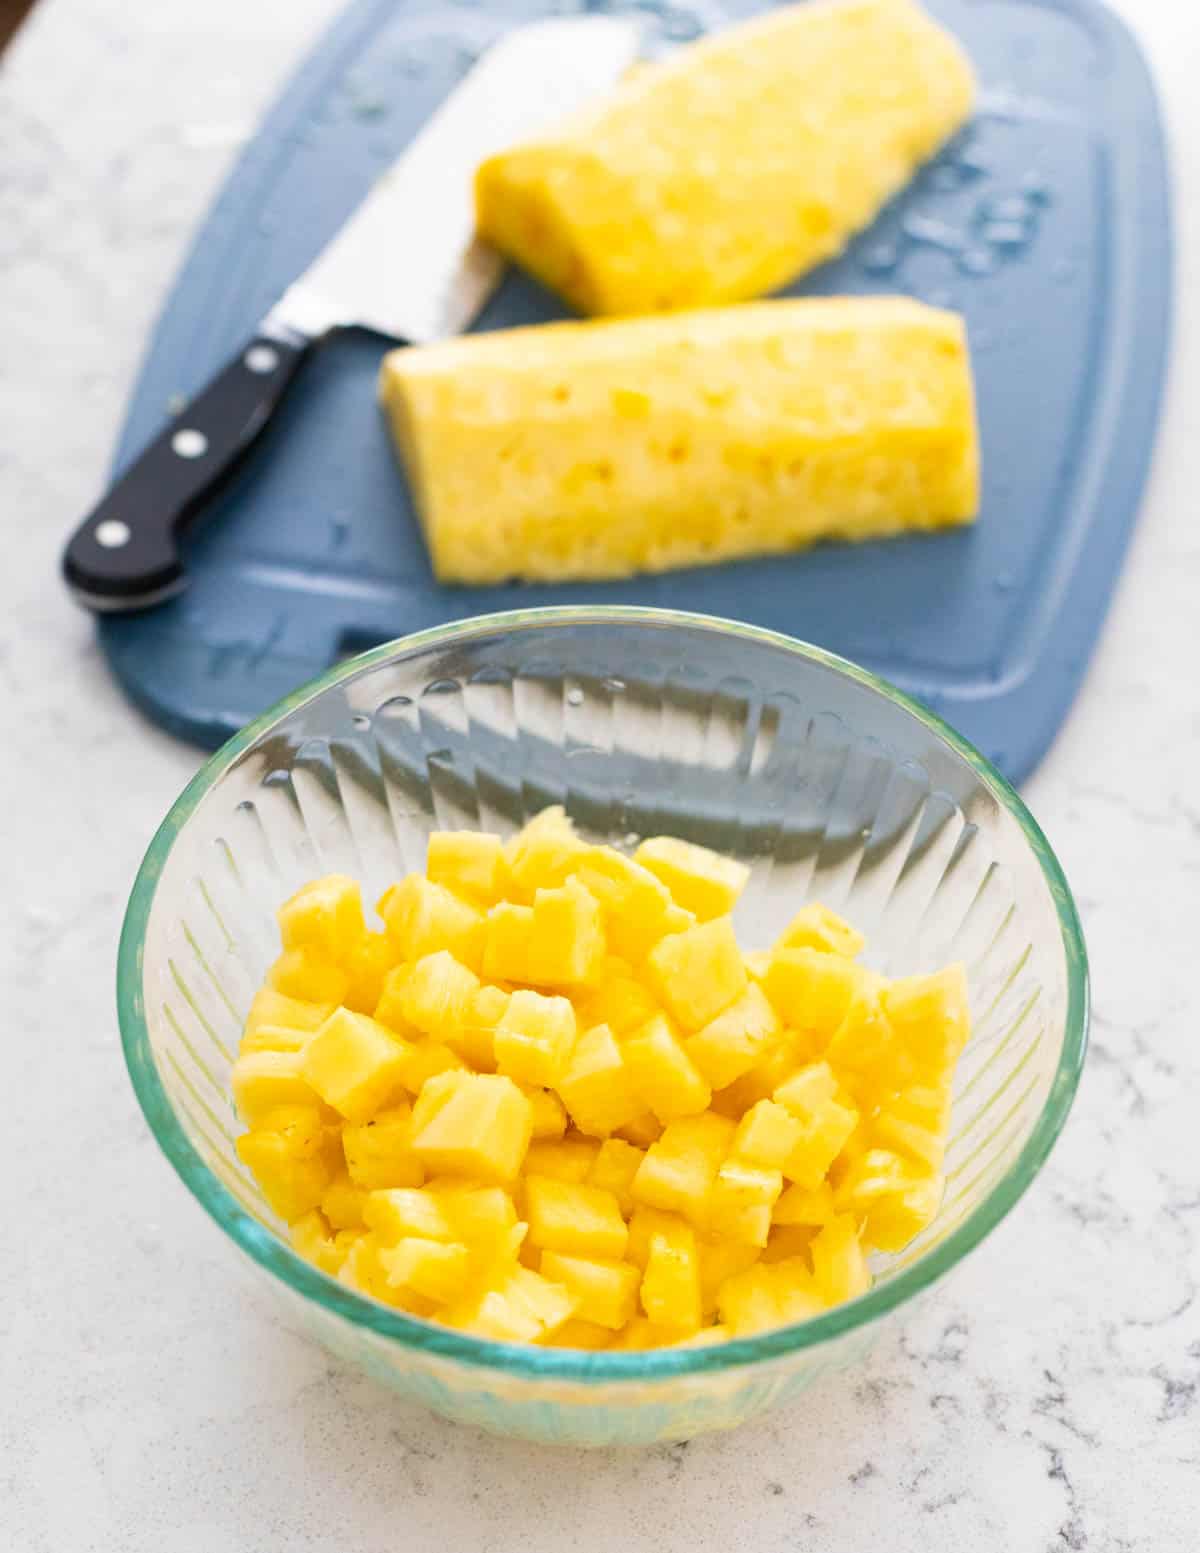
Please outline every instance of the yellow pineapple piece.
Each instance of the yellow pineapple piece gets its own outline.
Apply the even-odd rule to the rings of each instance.
[[[870,1287],[871,1278],[858,1236],[857,1225],[851,1215],[837,1215],[820,1229],[811,1243],[810,1252],[815,1283],[828,1304],[840,1303],[865,1292]]]
[[[907,0],[843,0],[842,4],[791,5],[716,33],[627,80],[599,106],[583,110],[538,142],[506,149],[481,164],[476,181],[477,222],[481,235],[584,313],[637,314],[734,301],[765,294],[836,254],[968,117],[975,90],[970,65],[956,40]]]
[[[704,1328],[688,1336],[680,1338],[671,1346],[682,1347],[706,1347],[729,1341],[734,1335],[731,1330],[718,1323]]]
[[[582,1183],[587,1180],[599,1150],[599,1145],[592,1139],[571,1135],[557,1141],[538,1141],[531,1144],[525,1160],[525,1173],[542,1175],[566,1182]]]
[[[495,1070],[494,1033],[508,1007],[510,994],[502,989],[492,985],[483,985],[476,993],[464,1022],[453,1030],[446,1032],[446,1039],[476,1071],[490,1072]]]
[[[938,1082],[950,1074],[970,1035],[970,1014],[965,969],[957,963],[933,975],[892,980],[881,992],[881,1002],[892,1028],[913,1058],[926,1081]]]
[[[584,1033],[576,1043],[565,1072],[558,1080],[558,1091],[575,1125],[583,1132],[602,1138],[634,1121],[642,1111],[643,1103],[635,1091],[621,1051],[608,1027],[601,1025]]]
[[[336,1276],[345,1258],[345,1251],[337,1245],[330,1231],[330,1227],[322,1213],[314,1208],[291,1224],[289,1234],[292,1246],[303,1257],[331,1276]]]
[[[693,1227],[677,1213],[636,1204],[630,1217],[625,1259],[644,1271],[648,1259],[651,1240],[656,1235],[663,1235],[673,1243],[692,1244],[695,1240]]]
[[[793,1183],[786,1188],[775,1204],[772,1215],[773,1223],[783,1226],[803,1226],[820,1227],[835,1216],[834,1192],[828,1182],[824,1181],[814,1187],[808,1187]]]
[[[418,1040],[411,1048],[406,1058],[404,1073],[405,1087],[411,1092],[419,1095],[430,1079],[448,1072],[464,1073],[468,1070],[467,1065],[457,1052],[445,1044],[429,1040]]]
[[[532,1108],[532,1136],[535,1141],[556,1141],[562,1139],[567,1129],[567,1113],[560,1098],[553,1090],[545,1088],[534,1088],[524,1090]]]
[[[939,1173],[943,1167],[950,1115],[950,1095],[947,1087],[914,1086],[891,1098],[873,1119],[872,1132],[879,1143],[913,1161],[918,1167],[931,1174]]]
[[[432,1185],[429,1190],[454,1230],[454,1238],[471,1247],[477,1269],[495,1273],[497,1268],[507,1269],[515,1263],[517,1253],[525,1236],[525,1226],[518,1223],[515,1206],[508,1192],[499,1187],[444,1180]]]
[[[840,1185],[836,1195],[838,1203],[862,1225],[861,1237],[864,1244],[880,1250],[893,1252],[901,1250],[936,1217],[944,1189],[944,1181],[939,1171],[931,1171],[888,1150],[875,1148],[865,1151]]]
[[[464,1074],[445,1104],[414,1134],[412,1148],[429,1173],[472,1178],[482,1182],[504,1184],[516,1178],[531,1139],[532,1109],[529,1100],[510,1079],[502,1075]]]
[[[362,1227],[365,1223],[363,1215],[367,1193],[364,1187],[356,1183],[347,1173],[343,1172],[334,1178],[323,1194],[320,1205],[321,1212],[334,1231]]]
[[[435,573],[442,581],[464,583],[622,576],[798,549],[827,537],[854,540],[970,522],[978,508],[978,449],[967,339],[961,317],[894,296],[779,300],[730,309],[610,323],[561,323],[467,336],[388,354],[382,367],[381,396],[410,475]],[[628,422],[612,401],[631,379],[644,381],[651,412],[639,422]]]
[[[610,1329],[591,1322],[572,1318],[543,1340],[545,1345],[551,1347],[597,1351],[609,1347],[613,1340],[613,1333]]]
[[[299,1055],[302,1077],[326,1102],[351,1122],[363,1122],[402,1096],[406,1065],[411,1048],[372,1018],[339,1007],[314,1035]]]
[[[367,1190],[386,1188],[419,1187],[424,1181],[424,1168],[412,1149],[412,1110],[405,1100],[378,1112],[368,1121],[360,1125],[348,1123],[342,1129],[342,1142],[348,1175],[355,1187]]]
[[[441,831],[430,834],[427,847],[426,875],[429,879],[481,907],[490,907],[503,897],[508,872],[501,839],[493,834],[465,831]]]
[[[253,1044],[257,1032],[264,1029],[275,1031],[289,1031],[305,1037],[315,1031],[333,1011],[334,1003],[311,1003],[286,996],[268,985],[263,985],[253,999],[244,1024],[242,1043],[242,1050],[269,1049],[299,1049],[285,1046],[272,1047],[265,1043]]]
[[[350,984],[350,976],[342,967],[320,957],[307,947],[287,950],[274,961],[268,972],[268,984],[272,989],[293,1001],[337,1007],[343,1002]]]
[[[864,937],[841,917],[819,903],[810,903],[797,912],[775,942],[775,949],[808,948],[853,959],[860,953],[866,943]]]
[[[711,1187],[708,1204],[708,1233],[760,1247],[765,1246],[770,1231],[772,1208],[784,1189],[781,1170],[748,1164],[738,1160],[727,1160],[721,1166]]]
[[[349,984],[343,998],[344,1005],[354,1011],[374,1015],[382,994],[388,976],[398,963],[398,952],[386,933],[365,932],[346,954],[340,963],[349,977]]]
[[[518,1265],[499,1288],[487,1290],[445,1310],[443,1319],[449,1324],[476,1336],[502,1342],[532,1342],[545,1340],[563,1329],[573,1314],[574,1298],[560,1285],[554,1284],[531,1269]]]
[[[779,1169],[793,1153],[803,1135],[803,1125],[783,1106],[772,1100],[764,1099],[753,1105],[740,1119],[730,1149],[731,1157],[749,1164],[771,1169]]]
[[[714,1094],[713,1108],[737,1120],[762,1100],[770,1098],[779,1086],[816,1056],[818,1043],[800,1032],[784,1030],[754,1066],[734,1082]]]
[[[698,1257],[694,1232],[689,1226],[683,1233],[657,1230],[650,1235],[647,1257],[640,1288],[641,1305],[648,1319],[657,1325],[684,1334],[695,1332],[701,1325],[701,1296]]]
[[[366,932],[359,885],[354,879],[343,875],[330,875],[307,883],[281,906],[277,914],[284,950],[309,950],[319,957],[341,963]]]
[[[534,921],[532,906],[501,902],[491,908],[485,920],[482,971],[484,976],[493,980],[513,982],[529,982]]]
[[[574,1318],[612,1330],[621,1329],[636,1313],[640,1278],[638,1269],[625,1261],[579,1257],[551,1250],[542,1252],[540,1270],[545,1277],[567,1289],[576,1299]]]
[[[743,953],[743,961],[748,977],[755,982],[761,985],[764,981],[771,962],[771,950],[756,950]]]
[[[415,1040],[421,1032],[411,1025],[403,1013],[404,993],[413,968],[410,962],[399,962],[386,973],[381,987],[379,999],[373,1012],[373,1017],[396,1035],[409,1040]]]
[[[453,1244],[460,1238],[450,1214],[438,1194],[426,1187],[421,1189],[401,1188],[376,1190],[368,1193],[363,1206],[364,1220],[382,1246],[395,1245],[410,1237]]]
[[[622,1053],[629,1080],[637,1097],[662,1122],[705,1111],[711,1097],[710,1087],[691,1061],[666,1017],[660,1014],[650,1020],[625,1042]]]
[[[391,1284],[381,1259],[384,1249],[372,1235],[368,1234],[359,1238],[350,1246],[337,1276],[339,1280],[354,1290],[413,1315],[429,1319],[439,1307],[432,1301],[414,1291],[400,1289]]]
[[[760,1062],[780,1033],[779,1020],[770,1002],[757,984],[751,981],[739,998],[686,1042],[685,1048],[691,1060],[714,1090],[725,1088]]]
[[[445,887],[417,874],[411,874],[384,894],[377,908],[398,951],[406,960],[415,961],[440,950],[448,950],[460,962],[475,971],[479,969],[483,943],[483,914]]]
[[[576,990],[573,994],[579,1028],[585,1030],[602,1025],[607,1026],[619,1040],[651,1019],[658,1011],[658,1004],[648,988],[634,977],[628,962],[610,956],[600,966],[594,986]]]
[[[701,1296],[702,1317],[707,1320],[716,1314],[719,1289],[728,1279],[754,1265],[762,1254],[759,1247],[745,1243],[723,1239],[701,1238],[697,1242]]]
[[[532,908],[532,938],[529,946],[526,979],[540,986],[565,987],[582,984],[594,978],[604,957],[605,944],[600,906],[593,896],[574,878],[568,878],[561,887],[537,889]]]
[[[558,1083],[569,1063],[576,1036],[575,1012],[569,1000],[560,996],[547,996],[532,990],[518,989],[511,996],[493,1035],[493,1052],[497,1070],[524,1085],[550,1087]]]
[[[649,1350],[654,1348],[677,1345],[681,1340],[681,1328],[661,1326],[643,1316],[638,1316],[630,1322],[611,1345],[611,1350],[616,1352]]]
[[[827,1063],[821,1062],[802,1069],[775,1091],[774,1099],[802,1124],[802,1138],[782,1167],[783,1174],[790,1180],[810,1188],[818,1186],[858,1124],[858,1113],[839,1099],[835,1079]]]
[[[718,1292],[717,1307],[721,1322],[739,1337],[778,1326],[811,1318],[827,1307],[828,1302],[813,1276],[806,1257],[801,1256],[770,1263],[761,1260],[748,1269],[727,1279]]]
[[[561,806],[549,806],[538,813],[505,847],[504,851],[508,872],[512,899],[527,904],[532,903],[537,890],[559,886],[573,870],[580,858],[588,849],[578,836]]]
[[[843,956],[806,948],[774,950],[765,981],[766,992],[785,1024],[798,1030],[810,1032],[821,1041],[828,1042],[843,1022],[854,994],[869,974]]]
[[[317,1208],[335,1173],[334,1155],[326,1143],[324,1130],[316,1112],[312,1111],[313,1122],[300,1141],[286,1128],[259,1127],[238,1137],[235,1146],[238,1156],[254,1176],[273,1212],[290,1223]]]
[[[380,1250],[378,1259],[389,1284],[402,1293],[415,1294],[442,1306],[462,1294],[471,1270],[471,1254],[467,1245],[409,1237],[399,1241],[395,1246]]]
[[[599,847],[588,850],[577,867],[575,877],[601,905],[604,915],[604,929],[607,942],[613,954],[632,964],[640,963],[652,947],[669,929],[671,897],[665,885],[647,869],[613,849]]]
[[[644,1151],[621,1138],[607,1138],[601,1145],[590,1165],[586,1179],[587,1183],[614,1193],[623,1216],[628,1217],[633,1211],[632,1183],[645,1156]]]
[[[744,994],[747,988],[747,977],[730,919],[726,915],[660,940],[646,960],[649,980],[668,1012],[685,1031],[699,1031]]]
[[[617,1130],[616,1136],[643,1150],[647,1148],[661,1136],[664,1125],[652,1112],[647,1110],[629,1124]]]
[[[453,1035],[473,1017],[476,995],[480,989],[479,978],[446,949],[422,957],[412,964],[399,989],[400,1011],[406,1023],[428,1035],[454,1046]]]
[[[810,1252],[811,1244],[818,1230],[817,1226],[795,1224],[791,1225],[772,1225],[766,1245],[761,1249],[761,1258],[764,1264],[770,1265],[782,1261],[803,1258],[806,1264],[810,1265]]]
[[[244,1053],[234,1062],[231,1073],[231,1088],[238,1113],[248,1127],[256,1126],[270,1112],[284,1106],[317,1106],[318,1097],[306,1076],[304,1050],[292,1051],[263,1049]]]
[[[525,1181],[525,1210],[529,1228],[529,1240],[532,1245],[569,1254],[606,1259],[621,1258],[625,1250],[628,1232],[615,1195],[599,1188],[537,1175],[527,1175]]]
[[[640,1165],[631,1187],[633,1199],[643,1205],[677,1213],[695,1224],[703,1226],[708,1217],[710,1192],[734,1134],[734,1126],[728,1119],[707,1112],[700,1115],[671,1121],[665,1128],[661,1138],[651,1145]]]
[[[676,903],[693,914],[700,923],[731,913],[749,878],[749,867],[708,849],[673,837],[661,836],[644,840],[635,851],[635,859],[665,885]]]

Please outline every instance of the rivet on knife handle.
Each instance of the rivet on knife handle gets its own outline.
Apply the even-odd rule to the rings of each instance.
[[[138,610],[173,595],[187,582],[177,545],[180,534],[250,449],[281,402],[314,342],[296,332],[259,332],[128,466],[70,540],[62,560],[65,579],[79,602],[96,611]]]

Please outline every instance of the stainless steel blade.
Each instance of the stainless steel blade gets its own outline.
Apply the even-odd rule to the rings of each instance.
[[[601,15],[550,19],[514,30],[490,48],[426,123],[304,275],[291,286],[269,316],[268,325],[316,337],[337,326],[358,324],[415,344],[459,333],[473,320],[497,284],[503,268],[502,258],[474,236],[473,179],[478,164],[488,155],[543,131],[615,83],[638,56],[639,27],[631,21]]]

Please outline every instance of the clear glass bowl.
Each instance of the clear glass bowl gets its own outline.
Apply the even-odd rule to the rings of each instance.
[[[118,994],[125,1055],[138,1098],[159,1145],[194,1195],[318,1340],[378,1378],[445,1415],[504,1434],[575,1444],[647,1443],[734,1425],[864,1354],[884,1319],[955,1266],[1011,1209],[1041,1167],[1068,1113],[1086,1051],[1086,952],[1071,895],[1051,848],[1016,794],[977,752],[925,709],[857,667],[782,636],[714,620],[645,609],[549,609],[477,619],[416,635],[343,663],[248,726],[206,764],[176,803],[152,842],[133,889],[120,946]],[[870,1292],[813,1320],[721,1346],[606,1354],[493,1344],[419,1321],[352,1293],[293,1254],[236,1155],[228,1076],[246,1007],[276,949],[275,906],[306,878],[334,869],[362,877],[369,898],[405,871],[422,867],[427,832],[444,827],[511,831],[548,803],[563,803],[585,835],[619,845],[668,831],[742,858],[753,870],[736,922],[746,946],[764,945],[806,898],[843,910],[868,936],[867,960],[886,972],[918,972],[961,957],[969,968],[975,1029],[957,1072],[946,1194],[937,1221],[899,1255],[879,1258]]]

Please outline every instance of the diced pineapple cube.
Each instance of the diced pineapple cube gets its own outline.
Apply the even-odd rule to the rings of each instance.
[[[607,1025],[619,1040],[654,1016],[658,1009],[657,1002],[647,987],[634,978],[630,966],[624,961],[610,957],[602,962],[595,986],[576,991],[574,998],[579,1028],[586,1030],[599,1025]]]
[[[792,1114],[803,1126],[802,1138],[782,1167],[785,1176],[805,1187],[817,1187],[853,1132],[858,1122],[858,1113],[835,1097],[837,1091],[836,1082],[828,1064],[821,1062],[803,1068],[775,1091],[774,1099]]]
[[[238,1113],[248,1126],[254,1127],[270,1112],[284,1106],[317,1106],[317,1095],[306,1077],[304,1051],[284,1051],[264,1049],[241,1054],[234,1063],[231,1072],[231,1087]]]
[[[391,1107],[380,1111],[369,1121],[360,1125],[348,1123],[342,1129],[342,1142],[349,1179],[356,1187],[366,1190],[420,1186],[424,1179],[424,1168],[412,1150],[412,1111],[407,1102],[402,1101]]]
[[[381,1258],[384,1249],[370,1233],[354,1241],[350,1247],[338,1275],[339,1280],[357,1291],[411,1314],[429,1318],[437,1308],[434,1302],[412,1291],[398,1289],[389,1283]]]
[[[796,1257],[773,1263],[759,1262],[744,1272],[736,1274],[722,1285],[718,1294],[718,1310],[722,1322],[740,1337],[787,1323],[805,1320],[820,1313],[828,1304],[810,1272],[806,1257]]]
[[[447,1312],[446,1321],[476,1335],[497,1341],[530,1342],[544,1340],[562,1329],[574,1313],[575,1301],[569,1291],[528,1268],[517,1266],[499,1289],[491,1290]]]
[[[883,1008],[880,995],[883,980],[864,975],[852,997],[844,1017],[825,1049],[825,1058],[835,1068],[844,1087],[863,1110],[870,1111],[884,1101],[898,1088],[911,1080],[915,1073],[913,1058],[895,1034]]]
[[[756,950],[743,953],[743,961],[748,977],[755,982],[761,985],[765,980],[771,961],[771,950]]]
[[[677,904],[693,913],[701,923],[731,913],[749,877],[749,869],[743,864],[703,847],[670,837],[662,836],[644,840],[635,851],[635,859],[665,884]]]
[[[631,1214],[628,1226],[628,1238],[625,1259],[644,1270],[648,1259],[651,1239],[656,1235],[664,1235],[670,1240],[689,1245],[688,1235],[694,1236],[693,1227],[678,1214],[637,1204]]]
[[[269,985],[263,985],[255,995],[245,1021],[243,1037],[243,1049],[299,1049],[282,1046],[270,1047],[266,1044],[254,1046],[249,1044],[256,1031],[262,1028],[293,1031],[305,1036],[315,1031],[333,1011],[333,1003],[313,1003],[286,996]]]
[[[290,1224],[317,1207],[335,1174],[329,1149],[298,1149],[294,1140],[281,1130],[259,1128],[237,1137],[235,1145],[239,1157],[255,1177],[272,1211]]]
[[[523,1091],[530,1102],[532,1117],[532,1137],[534,1141],[557,1141],[563,1137],[567,1128],[567,1113],[560,1098],[553,1090],[546,1088],[528,1088]]]
[[[545,1277],[566,1288],[575,1296],[575,1319],[587,1321],[608,1329],[620,1329],[635,1315],[640,1279],[639,1270],[625,1261],[578,1257],[547,1249],[542,1254],[540,1270]]]
[[[566,1069],[576,1038],[575,1012],[569,1000],[560,996],[547,996],[532,990],[520,989],[513,993],[494,1033],[493,1050],[497,1070],[524,1085],[551,1087],[556,1085]]]
[[[722,917],[662,939],[648,955],[647,968],[651,984],[672,1017],[687,1031],[699,1031],[745,992],[748,981],[730,918]]]
[[[765,1245],[770,1229],[772,1208],[784,1189],[781,1170],[752,1165],[735,1160],[727,1160],[718,1171],[709,1196],[709,1233],[761,1247]]]
[[[545,1345],[550,1347],[596,1351],[607,1348],[613,1342],[613,1331],[594,1323],[572,1318],[544,1339]]]
[[[380,996],[373,1013],[374,1018],[398,1036],[411,1040],[417,1039],[421,1032],[408,1021],[403,1012],[404,994],[413,966],[406,961],[392,967],[385,976],[381,989]]]
[[[307,883],[281,906],[277,914],[284,950],[311,950],[317,957],[341,963],[366,932],[359,885],[354,879],[343,875],[330,875]]]
[[[296,1220],[290,1227],[290,1238],[293,1248],[306,1259],[331,1276],[336,1276],[345,1258],[345,1251],[337,1246],[324,1216],[319,1210],[313,1209]]]
[[[797,1225],[772,1225],[767,1242],[760,1253],[763,1263],[769,1265],[782,1261],[802,1258],[809,1263],[811,1243],[817,1232],[817,1226]]]
[[[793,1184],[787,1187],[774,1206],[772,1217],[774,1223],[783,1226],[806,1226],[821,1227],[835,1215],[834,1194],[828,1182],[823,1181],[814,1188]]]
[[[723,1238],[719,1239],[697,1239],[701,1293],[702,1316],[707,1320],[716,1312],[719,1288],[726,1280],[754,1265],[761,1255],[760,1247]]]
[[[576,1126],[583,1132],[602,1138],[635,1120],[641,1112],[643,1103],[635,1092],[621,1051],[608,1027],[601,1025],[584,1033],[577,1041],[566,1070],[558,1082],[558,1091]]]
[[[508,873],[501,839],[493,834],[467,831],[441,831],[430,834],[427,849],[426,874],[429,879],[480,906],[489,907],[503,896]]]
[[[641,1305],[648,1319],[657,1325],[682,1333],[695,1332],[701,1324],[701,1298],[699,1268],[695,1236],[689,1227],[685,1234],[654,1232],[650,1236],[646,1263],[640,1287]]]
[[[946,1146],[945,1127],[910,1120],[899,1108],[900,1100],[899,1096],[874,1118],[873,1131],[879,1142],[912,1160],[927,1173],[934,1174],[940,1172],[943,1166]]]
[[[346,1172],[334,1177],[322,1197],[320,1205],[322,1214],[334,1230],[357,1228],[365,1223],[363,1215],[366,1198],[366,1190],[355,1182]]]
[[[703,1225],[707,1219],[709,1194],[734,1133],[733,1123],[712,1113],[675,1120],[667,1125],[660,1139],[650,1146],[634,1179],[631,1190],[635,1201],[650,1207],[678,1213],[695,1224]]]
[[[803,1134],[802,1124],[783,1106],[772,1100],[763,1099],[750,1107],[739,1120],[730,1151],[731,1156],[747,1163],[778,1170],[795,1150]]]
[[[600,904],[603,910],[606,940],[613,953],[632,964],[640,963],[652,947],[668,930],[671,897],[666,887],[647,869],[611,848],[589,849],[580,862],[576,874],[578,881]]]
[[[587,1179],[600,1146],[593,1140],[571,1135],[559,1141],[539,1141],[531,1144],[525,1160],[525,1173],[548,1176],[561,1181],[581,1183]]]
[[[606,1259],[621,1258],[625,1250],[628,1234],[616,1197],[611,1193],[598,1188],[530,1174],[525,1181],[525,1209],[529,1227],[529,1240],[532,1245],[569,1254]]]
[[[379,1260],[389,1284],[403,1293],[414,1293],[439,1305],[445,1304],[462,1295],[471,1271],[471,1253],[466,1245],[408,1236],[397,1244],[379,1251]]]
[[[865,943],[863,936],[841,917],[822,905],[814,902],[804,907],[794,916],[775,942],[775,950],[807,948],[852,959],[860,953]]]
[[[497,986],[483,984],[476,993],[464,1023],[455,1029],[446,1033],[446,1039],[476,1071],[490,1072],[495,1070],[494,1033],[508,1006],[510,994]]]
[[[454,1045],[453,1035],[472,1017],[475,997],[480,987],[479,978],[446,949],[421,957],[410,968],[399,990],[400,1010],[407,1024],[447,1044]]]
[[[389,934],[401,954],[411,962],[442,950],[449,950],[456,959],[473,970],[479,970],[483,941],[483,917],[481,912],[446,888],[420,875],[411,874],[384,894],[377,907]]]
[[[601,910],[594,897],[571,877],[560,888],[536,890],[532,908],[532,937],[529,945],[526,980],[540,986],[565,987],[586,983],[594,978],[606,953]]]
[[[933,975],[904,978],[890,982],[881,993],[884,1010],[896,1034],[917,1062],[920,1072],[929,1080],[936,1082],[951,1072],[970,1035],[970,1014],[965,969],[961,964],[955,964]]]
[[[503,1189],[447,1180],[433,1184],[429,1189],[454,1229],[454,1236],[481,1254],[481,1266],[499,1262],[505,1266],[515,1262],[517,1252],[525,1235],[525,1226],[519,1225],[512,1197]]]
[[[364,1220],[382,1245],[394,1245],[409,1237],[452,1243],[460,1238],[452,1219],[438,1194],[427,1187],[419,1189],[405,1188],[376,1190],[368,1193],[363,1208]]]
[[[681,1341],[681,1328],[661,1326],[644,1316],[637,1316],[629,1323],[611,1345],[611,1351],[642,1351],[665,1346],[674,1346]]]
[[[672,1119],[701,1112],[707,1108],[711,1095],[710,1087],[695,1067],[665,1016],[660,1014],[655,1016],[625,1042],[623,1056],[630,1081],[637,1096],[664,1123]]]
[[[313,1036],[300,1055],[301,1072],[306,1081],[325,1101],[351,1122],[362,1123],[400,1097],[404,1088],[406,1064],[412,1049],[384,1026],[368,1016],[339,1008]]]
[[[815,1282],[827,1304],[837,1304],[862,1294],[870,1287],[871,1278],[859,1239],[856,1222],[852,1216],[845,1214],[836,1216],[822,1227],[812,1241],[810,1249]]]
[[[681,1347],[703,1347],[714,1346],[731,1340],[734,1335],[731,1330],[718,1323],[701,1329],[693,1334],[678,1339],[672,1346]]]
[[[724,1088],[755,1066],[774,1043],[780,1031],[779,1020],[770,1002],[757,984],[751,982],[739,998],[686,1042],[685,1048],[691,1060],[714,1089]]]
[[[936,1217],[944,1187],[942,1176],[902,1159],[894,1152],[884,1149],[868,1149],[854,1166],[836,1194],[839,1204],[847,1209],[862,1226],[861,1234],[863,1243],[885,1251],[899,1251]]]
[[[633,1210],[632,1184],[645,1152],[620,1138],[608,1138],[603,1142],[590,1166],[586,1179],[588,1184],[610,1191],[617,1199],[622,1214],[627,1217]]]
[[[337,1006],[343,1002],[350,984],[349,974],[337,964],[319,957],[308,949],[292,949],[284,952],[274,961],[267,974],[270,988],[294,1001]]]
[[[458,1053],[440,1042],[418,1039],[408,1055],[404,1072],[405,1087],[414,1094],[420,1094],[429,1080],[448,1072],[463,1073],[468,1071],[467,1066]]]
[[[482,971],[484,976],[493,980],[528,983],[533,932],[533,911],[531,906],[501,902],[491,908],[485,920]]]
[[[397,964],[398,952],[386,933],[365,932],[340,962],[348,974],[349,982],[343,1001],[344,1005],[354,1011],[374,1015],[383,992],[387,977]]]
[[[828,1042],[843,1021],[853,995],[866,973],[852,961],[836,954],[828,954],[812,948],[775,950],[765,981],[766,992],[786,1025],[813,1034],[819,1041]]]
[[[529,903],[538,889],[558,887],[572,871],[588,848],[577,836],[570,821],[561,807],[551,806],[541,811],[505,846],[505,853],[514,899]]]
[[[447,1103],[413,1138],[413,1149],[429,1172],[471,1177],[484,1182],[505,1184],[515,1178],[530,1142],[532,1126],[532,1106],[514,1082],[502,1075],[468,1075],[461,1082]]]
[[[664,1125],[651,1111],[647,1110],[629,1124],[617,1130],[617,1136],[643,1150],[647,1148],[661,1136]]]

